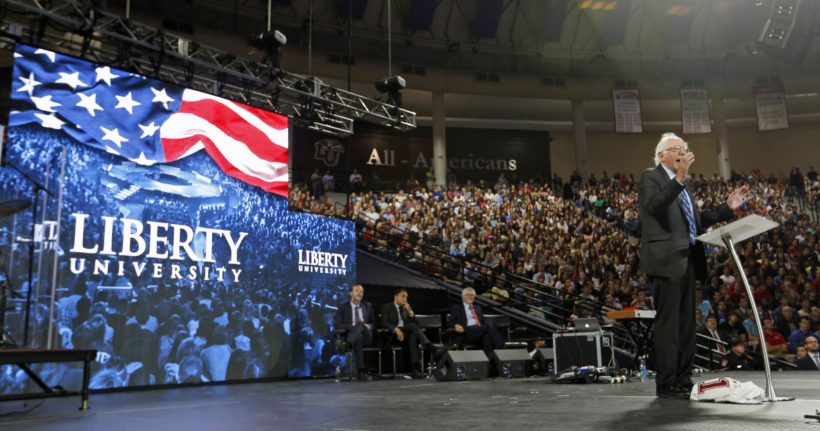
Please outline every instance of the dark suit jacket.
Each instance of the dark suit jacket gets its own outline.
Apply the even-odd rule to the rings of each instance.
[[[459,302],[451,307],[450,320],[448,323],[448,328],[453,328],[455,324],[459,324],[463,327],[467,328],[467,317],[463,302]],[[483,311],[481,306],[473,302],[474,309],[478,318],[478,322],[483,325],[484,325]]]
[[[381,326],[386,329],[392,332],[398,326],[399,320],[398,310],[393,302],[384,305],[381,310]],[[404,325],[415,324],[417,323],[415,317],[409,315],[406,310],[402,309],[401,312]]]
[[[698,353],[706,357],[710,357],[714,359],[720,359],[719,353],[710,353],[710,351],[719,352],[718,342],[714,340],[711,334],[706,327],[702,327],[696,332],[709,338],[697,337],[696,344],[704,347],[698,349]],[[726,341],[725,334],[718,330],[717,331],[721,341]],[[724,344],[724,351],[728,352],[730,348]]]
[[[347,301],[340,305],[334,317],[334,328],[342,330],[350,330],[354,324],[354,318],[351,306],[350,301]],[[375,327],[376,323],[375,314],[372,305],[366,301],[362,301],[360,304],[362,308],[364,323],[370,324]]]
[[[688,239],[688,226],[679,194],[685,187],[674,179],[670,179],[663,167],[659,165],[643,172],[640,177],[639,198],[639,216],[641,224],[641,245],[640,270],[650,276],[673,278],[682,276],[687,268],[690,246]],[[734,213],[725,203],[714,209],[700,211],[692,192],[686,189],[694,210],[698,234],[713,224],[734,219]],[[693,248],[693,261],[696,278],[703,280],[706,276],[706,263],[703,246],[699,241]]]
[[[799,359],[794,363],[798,366],[798,370],[812,370],[817,371],[818,369],[816,365],[809,355]]]

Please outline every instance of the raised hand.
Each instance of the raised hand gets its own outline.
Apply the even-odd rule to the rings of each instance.
[[[726,201],[728,206],[733,210],[739,208],[742,204],[750,199],[751,195],[748,185],[744,185],[737,188],[731,192]]]
[[[694,162],[695,158],[694,153],[690,152],[681,154],[679,153],[675,159],[676,176],[679,181],[684,181],[688,175],[689,168]]]

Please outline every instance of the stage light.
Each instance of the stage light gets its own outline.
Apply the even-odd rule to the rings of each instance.
[[[400,91],[406,87],[406,80],[402,77],[397,75],[392,77],[387,78],[377,81],[374,85],[377,91],[381,93],[386,93],[388,97],[387,103],[392,104],[397,108],[402,108],[402,97]]]
[[[277,30],[266,31],[253,36],[249,39],[249,44],[255,48],[264,51],[268,62],[275,68],[280,68],[281,48],[287,44],[287,38],[283,33]]]

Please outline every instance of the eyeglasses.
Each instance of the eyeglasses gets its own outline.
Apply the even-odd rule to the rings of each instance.
[[[684,153],[688,153],[691,151],[686,147],[674,146],[676,147],[671,147],[664,150],[662,151],[667,151],[676,152],[680,153],[680,152]]]

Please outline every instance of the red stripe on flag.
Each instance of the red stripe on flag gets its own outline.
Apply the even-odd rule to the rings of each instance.
[[[189,139],[174,139],[162,138],[162,144],[165,161],[167,163],[175,161],[179,159],[195,145],[199,142],[199,138],[193,137]]]
[[[207,136],[198,135],[190,137],[177,139],[162,138],[163,146],[167,148],[189,148],[199,142],[202,142],[206,151],[217,164],[223,172],[246,183],[259,187],[266,191],[288,198],[288,181],[281,181],[267,182],[245,173],[227,161],[218,149]]]
[[[251,124],[236,113],[219,102],[208,99],[197,101],[183,101],[178,113],[189,113],[199,117],[219,128],[230,137],[245,144],[249,149],[261,159],[283,163],[288,163],[288,142],[275,143],[259,129]],[[263,110],[240,104],[235,105],[245,109],[273,128],[287,130],[287,117],[267,112]]]

